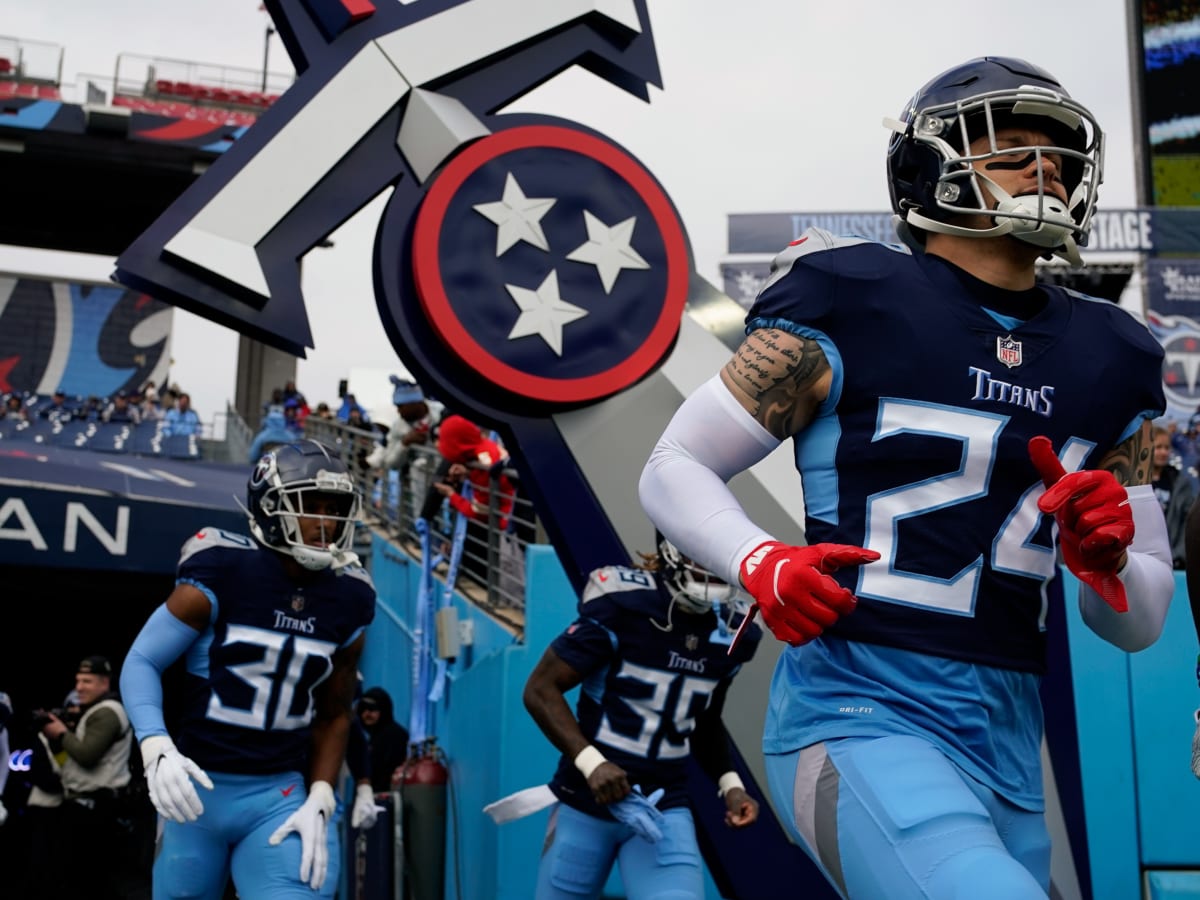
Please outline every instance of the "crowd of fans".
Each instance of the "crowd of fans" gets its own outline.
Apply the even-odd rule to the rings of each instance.
[[[35,393],[10,392],[3,395],[3,403],[0,407],[0,420],[31,422],[41,420],[65,424],[72,421],[138,424],[158,422],[163,436],[202,434],[202,424],[196,411],[191,408],[190,395],[176,384],[164,387],[160,392],[153,381],[147,381],[142,387],[130,390],[120,390],[109,396],[69,394],[61,387],[48,396]]]

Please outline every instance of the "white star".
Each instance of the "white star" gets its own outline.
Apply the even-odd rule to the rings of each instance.
[[[509,340],[538,333],[558,356],[562,356],[562,331],[566,324],[588,315],[587,311],[564,300],[559,295],[559,288],[556,270],[552,270],[536,291],[506,283],[506,288],[522,312],[508,335]]]
[[[595,265],[599,274],[606,294],[610,293],[621,269],[649,269],[649,264],[630,246],[636,217],[632,217],[609,228],[594,215],[585,210],[583,214],[589,240],[567,255],[567,259]]]
[[[500,257],[510,247],[523,240],[544,251],[550,250],[540,222],[541,218],[549,211],[556,201],[550,198],[527,198],[511,172],[506,175],[504,191],[500,201],[474,205],[474,209],[497,226],[496,258]]]

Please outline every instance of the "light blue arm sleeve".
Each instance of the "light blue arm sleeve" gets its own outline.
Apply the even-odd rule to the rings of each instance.
[[[198,632],[177,618],[162,604],[149,618],[134,641],[124,662],[120,679],[120,694],[136,736],[139,741],[153,735],[167,735],[163,716],[162,673],[189,648],[199,636]]]

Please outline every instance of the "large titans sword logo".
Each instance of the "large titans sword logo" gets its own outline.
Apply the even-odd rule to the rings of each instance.
[[[624,559],[653,540],[635,493],[641,465],[678,400],[719,367],[739,338],[742,310],[695,275],[685,229],[660,184],[633,156],[608,138],[567,120],[495,112],[556,73],[576,63],[644,100],[660,77],[644,0],[429,0],[407,5],[391,0],[266,0],[300,76],[292,88],[118,259],[116,279],[299,356],[313,344],[300,283],[298,259],[372,199],[391,188],[374,249],[376,294],[383,324],[404,364],[453,408],[501,431],[571,579],[579,587],[591,569]],[[733,484],[756,518],[782,533],[800,533],[800,525],[762,484],[771,465]]]

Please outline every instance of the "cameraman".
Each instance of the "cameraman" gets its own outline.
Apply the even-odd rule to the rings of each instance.
[[[132,880],[148,878],[148,873],[131,872],[133,858],[137,858],[136,830],[133,826],[133,795],[130,770],[131,728],[124,708],[112,690],[112,666],[104,656],[89,656],[80,662],[74,681],[81,712],[73,733],[53,711],[46,714],[41,730],[54,753],[65,752],[61,775],[64,797],[62,820],[65,843],[73,863],[66,873],[70,895],[117,899]]]

